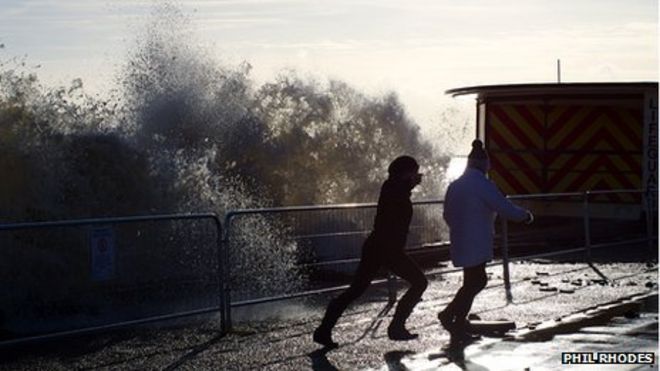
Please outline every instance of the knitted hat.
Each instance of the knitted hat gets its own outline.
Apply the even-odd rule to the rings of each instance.
[[[472,149],[468,156],[468,167],[474,167],[482,169],[487,169],[489,161],[489,157],[486,151],[485,151],[483,142],[479,139],[475,139],[472,143]]]
[[[412,157],[404,155],[396,158],[395,160],[391,162],[388,168],[388,172],[390,176],[394,176],[399,175],[408,171],[417,171],[419,168],[417,161]]]

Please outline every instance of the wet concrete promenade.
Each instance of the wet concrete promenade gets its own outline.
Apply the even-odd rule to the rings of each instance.
[[[379,370],[555,370],[573,369],[578,370],[658,370],[657,359],[652,365],[642,364],[562,364],[562,352],[574,352],[595,354],[609,352],[646,352],[658,354],[658,319],[657,312],[642,311],[637,317],[616,315],[600,325],[585,326],[590,316],[586,314],[580,323],[575,322],[575,326],[569,331],[561,331],[561,327],[549,326],[546,334],[553,335],[545,341],[531,341],[516,337],[504,339],[486,338],[464,349],[463,359],[458,359],[443,349],[435,349],[415,354],[406,354],[401,357],[392,354]],[[648,300],[657,301],[657,296],[650,296]],[[611,308],[621,307],[615,304]],[[591,361],[598,359],[591,356]]]
[[[327,297],[309,301],[269,304],[236,313],[237,322],[232,333],[220,336],[217,318],[192,319],[174,324],[165,324],[65,340],[2,353],[1,370],[70,370],[74,369],[129,370],[357,370],[419,370],[452,369],[489,370],[562,369],[561,352],[648,351],[658,351],[657,266],[643,263],[597,263],[593,268],[583,263],[561,263],[534,261],[511,264],[513,302],[507,304],[504,293],[501,267],[488,268],[490,286],[475,299],[472,312],[484,320],[512,319],[518,327],[504,339],[489,337],[467,347],[464,362],[448,359],[442,350],[448,341],[448,335],[438,324],[436,313],[445,307],[460,284],[461,276],[455,273],[436,276],[408,322],[409,330],[421,334],[419,339],[406,342],[389,341],[385,331],[393,311],[384,301],[387,295],[383,287],[373,289],[341,319],[333,335],[340,347],[330,351],[323,350],[311,340],[311,333],[320,319]],[[641,365],[612,366],[594,365],[576,366],[576,369],[657,369],[657,360],[655,366]]]

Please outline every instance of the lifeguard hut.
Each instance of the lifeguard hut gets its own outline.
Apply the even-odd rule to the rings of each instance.
[[[619,83],[548,83],[474,86],[452,89],[445,92],[454,96],[474,94],[476,98],[476,137],[482,139],[491,157],[492,169],[489,175],[506,195],[545,194],[613,190],[644,190],[641,194],[620,193],[602,194],[594,197],[597,202],[594,211],[601,217],[610,217],[636,219],[651,207],[657,214],[658,160],[658,82],[623,82]],[[538,206],[536,209],[551,215],[579,214],[578,204],[561,202]]]

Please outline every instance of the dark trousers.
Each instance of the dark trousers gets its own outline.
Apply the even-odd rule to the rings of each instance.
[[[467,267],[463,269],[463,285],[457,292],[451,303],[445,308],[444,312],[450,315],[459,331],[465,331],[465,326],[466,318],[471,308],[473,301],[476,296],[486,285],[488,280],[485,268],[485,263],[472,267]]]
[[[385,246],[378,246],[374,238],[370,236],[363,246],[362,257],[354,278],[349,288],[330,302],[320,327],[328,331],[332,329],[347,307],[352,302],[365,292],[381,267],[386,267],[395,274],[408,282],[411,286],[403,296],[397,305],[392,321],[391,326],[403,326],[415,306],[420,299],[428,284],[427,280],[423,273],[411,259],[402,251],[388,252]]]

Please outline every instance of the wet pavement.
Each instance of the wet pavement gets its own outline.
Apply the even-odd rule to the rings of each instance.
[[[643,263],[597,263],[592,267],[583,263],[553,263],[546,260],[511,264],[513,303],[507,303],[504,293],[501,267],[488,268],[490,279],[488,287],[476,298],[472,312],[483,320],[513,320],[518,328],[505,339],[487,337],[465,349],[465,362],[451,362],[441,349],[448,344],[448,335],[438,324],[436,313],[445,307],[461,283],[460,273],[445,274],[435,277],[408,322],[409,330],[421,334],[418,340],[403,342],[389,341],[385,331],[393,311],[385,302],[387,294],[383,287],[374,288],[343,316],[332,335],[341,347],[328,352],[311,341],[311,333],[318,322],[329,297],[309,301],[289,302],[251,307],[236,313],[237,322],[232,333],[221,336],[217,318],[203,318],[65,340],[26,348],[0,351],[0,369],[15,370],[33,369],[46,370],[96,369],[127,370],[239,370],[248,369],[271,370],[419,370],[452,369],[490,370],[563,369],[560,353],[568,351],[654,351],[658,353],[657,266]],[[642,295],[654,295],[655,307],[639,307]],[[657,369],[657,360],[654,366],[643,365],[613,366],[609,369]],[[587,365],[578,367],[593,370],[608,369],[601,365]],[[548,331],[554,325],[559,331]]]
[[[379,370],[546,370],[561,370],[565,369],[586,370],[658,370],[657,360],[653,365],[641,364],[615,365],[593,364],[562,364],[562,353],[567,352],[589,353],[620,352],[641,352],[658,353],[658,317],[656,304],[654,312],[647,312],[653,308],[643,308],[637,317],[614,316],[601,325],[577,328],[572,332],[554,335],[546,341],[530,341],[516,337],[505,339],[485,338],[465,348],[461,359],[445,349],[436,349],[415,354],[401,354],[401,357],[392,355]],[[599,312],[606,312],[626,303],[620,303]],[[657,295],[650,295],[646,300],[657,302]],[[581,324],[591,316],[585,315]]]

